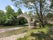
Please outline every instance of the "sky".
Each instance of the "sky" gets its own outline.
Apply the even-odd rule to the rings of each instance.
[[[4,10],[5,11],[6,6],[10,5],[16,12],[18,10],[18,8],[14,6],[13,2],[10,0],[0,0],[0,10]],[[22,11],[25,12],[29,11],[29,9],[28,9],[23,6],[21,6]],[[48,1],[48,3],[49,3],[49,2]]]
[[[6,6],[10,5],[16,12],[18,10],[18,8],[14,6],[13,2],[10,0],[0,0],[0,10],[4,10],[5,11]],[[21,8],[23,12],[25,12],[29,9],[26,9],[26,8],[22,6],[22,8]]]

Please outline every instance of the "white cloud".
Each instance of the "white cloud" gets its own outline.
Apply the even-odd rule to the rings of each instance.
[[[11,9],[14,9],[14,6],[13,5],[9,5],[13,8]]]
[[[5,12],[6,12],[6,10],[2,10]]]
[[[27,4],[34,6],[34,4],[30,2]]]
[[[23,13],[26,11],[22,10]]]

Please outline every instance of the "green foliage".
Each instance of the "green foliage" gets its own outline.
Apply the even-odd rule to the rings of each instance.
[[[13,24],[12,20],[13,21],[12,17],[13,19],[14,17],[13,13],[14,15],[14,10],[10,7],[12,6],[8,6],[6,7],[6,11],[5,20],[4,25],[9,25]]]
[[[53,14],[52,13],[48,13],[47,16],[49,18],[53,18]]]
[[[51,2],[50,8],[52,8],[53,6],[53,0],[50,0]]]
[[[17,12],[14,11],[10,5],[9,4],[6,8],[6,12],[5,12],[1,10],[0,11],[0,25],[17,25],[21,24],[19,25],[23,24],[22,25],[26,23],[26,20],[23,18],[21,18],[17,19],[17,15],[18,17],[21,13],[22,15],[22,10],[19,8]],[[19,24],[19,22],[20,22],[20,23]]]
[[[21,8],[20,7],[18,10],[18,15],[23,13],[22,12]]]
[[[7,12],[5,13],[9,14],[13,14],[14,12],[15,11],[11,8],[12,7],[8,5],[6,8],[6,10]]]
[[[26,19],[21,17],[21,19],[20,17],[18,21],[20,26],[21,25],[28,23],[27,22],[27,20]]]
[[[37,39],[35,40],[51,40],[50,34],[46,33],[46,34],[43,32],[40,32],[36,33],[32,33],[31,35]]]
[[[50,7],[48,6],[49,4],[48,3],[47,0],[12,0],[15,4],[16,7],[19,7],[23,5],[25,7],[29,9],[34,9],[31,11],[36,12],[38,16],[38,18],[41,23],[41,26],[44,27],[45,25],[44,25],[44,18],[43,18],[44,16],[43,15],[45,15],[45,13],[49,11],[49,9],[48,9]],[[31,15],[30,13],[29,15]],[[48,1],[50,1],[48,0]],[[48,8],[47,7],[48,7]],[[43,13],[44,13],[44,14]]]
[[[3,24],[4,20],[4,15],[5,17],[4,11],[0,10],[0,25]]]

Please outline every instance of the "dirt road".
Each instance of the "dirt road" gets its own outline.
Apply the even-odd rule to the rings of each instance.
[[[10,31],[20,29],[24,27],[15,27],[13,28],[12,28],[0,29],[0,33]]]
[[[14,35],[7,37],[0,38],[0,40],[16,40],[18,38],[22,38],[28,33],[22,33],[18,35]]]

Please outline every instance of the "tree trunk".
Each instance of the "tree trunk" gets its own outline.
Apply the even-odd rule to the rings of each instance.
[[[42,7],[43,9],[42,2],[43,0],[40,0],[40,18],[41,26],[44,27],[44,25],[45,27],[43,18]]]

